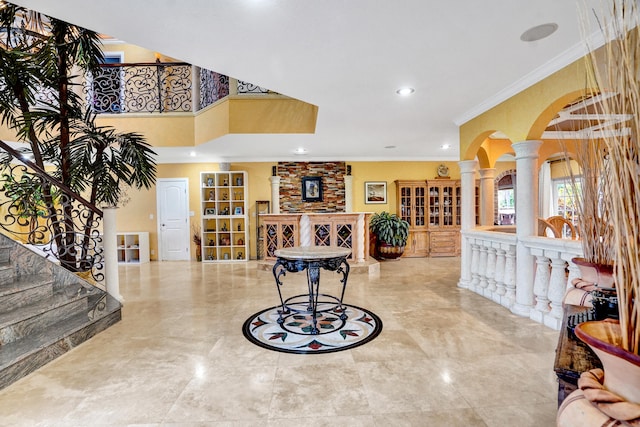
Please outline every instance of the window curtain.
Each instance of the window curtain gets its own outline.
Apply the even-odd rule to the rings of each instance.
[[[554,215],[554,209],[552,185],[550,163],[547,161],[542,164],[540,169],[539,176],[539,215],[543,218],[547,218]]]

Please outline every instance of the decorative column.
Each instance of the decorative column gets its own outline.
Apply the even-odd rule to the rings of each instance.
[[[475,228],[475,174],[477,163],[476,159],[458,162],[460,168],[461,176],[461,232],[470,230]],[[461,269],[460,278],[457,286],[463,288],[468,288],[472,280],[472,257],[471,244],[468,238],[462,232],[461,234],[461,253],[460,257]]]
[[[366,214],[362,213],[358,215],[357,224],[357,240],[358,244],[357,249],[357,255],[356,259],[358,263],[366,262],[365,261],[365,215]]]
[[[279,195],[280,177],[278,176],[271,176],[269,179],[271,183],[271,198],[272,214],[280,214],[280,193]]]
[[[200,97],[201,93],[200,88],[200,84],[192,84],[192,89],[193,111],[194,113],[200,110]],[[200,82],[200,67],[192,65],[191,70],[194,82]]]
[[[120,295],[119,285],[118,266],[117,245],[116,208],[112,207],[103,207],[103,242],[105,273],[105,283],[107,293],[122,303],[124,298]]]
[[[344,175],[345,195],[345,213],[353,213],[353,177],[349,175]]]
[[[516,253],[516,298],[511,310],[514,314],[528,317],[533,306],[534,299],[533,286],[535,271],[534,265],[535,261],[534,257],[521,240],[525,237],[535,235],[538,212],[538,184],[537,171],[538,151],[543,141],[523,141],[511,144],[515,152],[517,180],[516,195],[516,234],[517,238]]]
[[[480,179],[480,225],[487,226],[494,225],[495,220],[494,203],[494,189],[495,169],[491,168],[479,169]]]
[[[300,218],[299,227],[300,242],[300,246],[306,247],[311,246],[313,241],[312,234],[311,225],[309,216],[306,214],[302,214]]]

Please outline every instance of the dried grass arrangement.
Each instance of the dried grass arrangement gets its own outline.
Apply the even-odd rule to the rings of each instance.
[[[615,238],[612,223],[612,212],[610,203],[606,202],[609,198],[610,185],[609,180],[611,176],[608,169],[608,163],[607,146],[603,140],[594,138],[577,141],[575,147],[575,160],[581,165],[581,176],[576,176],[571,167],[568,167],[570,179],[576,201],[576,208],[579,219],[576,226],[583,251],[583,257],[586,262],[601,265],[613,265],[615,252],[614,248]],[[570,154],[565,146],[565,159],[569,166]]]
[[[620,324],[622,332],[622,347],[631,353],[639,354],[640,346],[640,247],[640,36],[640,17],[636,0],[611,0],[602,2],[609,8],[596,14],[605,18],[599,21],[606,42],[600,53],[590,49],[589,62],[593,77],[592,87],[597,87],[602,92],[614,93],[615,96],[603,97],[600,105],[603,118],[618,115],[622,120],[614,121],[604,134],[603,141],[608,152],[607,185],[604,201],[610,208],[614,237],[614,270],[618,299]]]

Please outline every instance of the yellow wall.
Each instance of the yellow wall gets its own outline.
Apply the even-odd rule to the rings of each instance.
[[[378,212],[385,211],[396,213],[396,197],[395,180],[422,180],[436,178],[438,165],[443,163],[449,167],[451,179],[459,179],[460,175],[457,162],[347,162],[352,166],[353,186],[353,210],[357,212]],[[149,190],[130,189],[128,193],[130,200],[127,205],[117,210],[117,228],[119,232],[148,231],[150,238],[151,260],[157,260],[158,250],[156,191],[155,187]],[[256,259],[255,239],[256,216],[255,200],[271,200],[271,189],[269,179],[274,162],[248,162],[244,163],[231,163],[231,170],[242,170],[248,173],[250,249],[251,258]],[[189,178],[189,209],[195,214],[191,218],[191,224],[201,224],[200,179],[200,172],[219,170],[218,164],[206,163],[196,163],[192,164],[158,164],[158,178]],[[387,181],[387,204],[364,204],[364,185],[365,181]],[[195,260],[195,246],[191,242],[191,256]]]
[[[99,126],[111,126],[115,128],[120,132],[136,132],[142,134],[150,145],[157,147],[173,147],[178,146],[187,147],[194,146],[194,116],[192,113],[182,114],[163,114],[161,115],[157,114],[123,114],[115,115],[103,114],[98,116],[96,121]]]
[[[488,111],[467,122],[460,127],[460,153],[463,160],[473,160],[478,150],[488,136],[495,131],[501,131],[513,142],[540,139],[542,133],[556,113],[569,103],[573,101],[586,92],[585,81],[587,73],[584,60],[580,59],[571,64],[540,82],[526,89]]]
[[[124,43],[106,43],[102,45],[102,50],[105,52],[124,52],[124,62],[129,63],[146,63],[155,62],[157,57],[162,62],[182,62],[181,60],[175,59],[138,46]]]

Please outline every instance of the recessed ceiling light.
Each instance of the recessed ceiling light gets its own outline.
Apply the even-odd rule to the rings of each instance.
[[[307,150],[301,147],[295,150],[294,153],[298,155],[303,155],[307,153]]]
[[[525,31],[520,37],[521,40],[525,42],[531,42],[540,40],[545,38],[549,36],[555,32],[558,28],[558,24],[554,23],[548,23],[535,26]]]
[[[189,154],[189,156],[194,157],[195,157],[197,153],[194,151],[190,151]]]
[[[449,144],[445,144],[447,143],[440,145],[440,148],[444,150],[449,150],[447,149],[451,148],[451,145]]]
[[[395,92],[399,95],[403,96],[407,96],[415,92],[415,89],[410,87],[402,87],[404,88],[400,88]]]
[[[384,147],[386,149],[393,149],[397,147],[394,145],[389,145]]]

